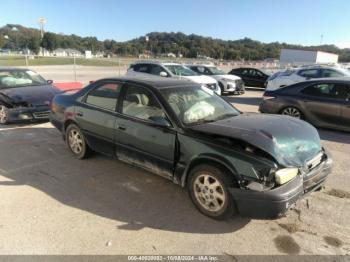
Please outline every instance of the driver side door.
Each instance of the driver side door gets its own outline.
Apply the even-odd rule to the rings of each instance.
[[[176,133],[167,117],[165,111],[154,94],[148,88],[133,84],[129,84],[123,87],[123,94],[118,108],[119,116],[116,122],[115,134],[116,148],[116,154],[118,158],[123,161],[143,168],[151,172],[172,180],[174,167],[174,157]]]

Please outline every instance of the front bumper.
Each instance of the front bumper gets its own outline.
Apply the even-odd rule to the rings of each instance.
[[[322,187],[327,177],[332,172],[332,160],[328,154],[327,158],[316,167],[308,173],[306,174],[299,175],[287,183],[271,190],[262,192],[232,188],[230,191],[235,201],[237,209],[241,216],[255,218],[276,218],[278,217],[290,209],[299,199],[316,190]]]
[[[8,121],[9,123],[26,121],[36,121],[47,120],[49,119],[50,107],[48,106],[42,106],[38,107],[30,107],[10,108],[8,110]]]
[[[244,93],[245,91],[245,87],[243,81],[234,81],[232,82],[227,82],[225,87],[225,91],[228,92]]]

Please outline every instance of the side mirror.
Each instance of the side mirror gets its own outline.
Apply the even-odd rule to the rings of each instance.
[[[152,116],[148,118],[150,119],[148,120],[150,120],[161,126],[167,127],[171,127],[171,125],[168,119],[164,117],[158,116]]]
[[[161,71],[159,75],[162,77],[167,77],[168,75],[166,72],[162,71]]]
[[[53,80],[47,80],[47,84],[53,84]]]

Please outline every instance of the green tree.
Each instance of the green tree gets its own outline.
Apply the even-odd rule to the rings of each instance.
[[[40,43],[41,45],[40,37],[38,36],[32,36],[29,40],[28,48],[35,54],[38,54],[40,50]]]
[[[47,32],[47,33],[44,34],[41,44],[42,47],[50,51],[51,51],[55,50],[58,46],[58,42],[56,34]]]

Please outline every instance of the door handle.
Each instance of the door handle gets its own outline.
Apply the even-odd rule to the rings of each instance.
[[[83,117],[84,113],[83,115],[83,112],[79,111],[77,112],[77,116],[82,117]]]
[[[124,131],[126,130],[126,127],[121,125],[118,125],[118,129]]]

